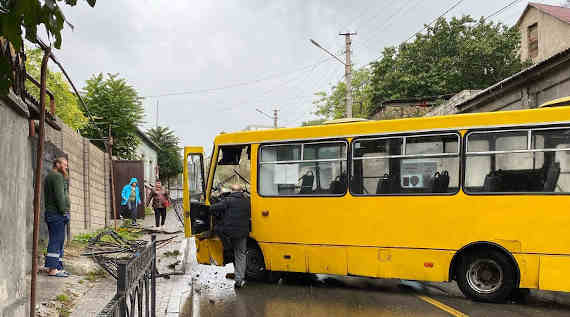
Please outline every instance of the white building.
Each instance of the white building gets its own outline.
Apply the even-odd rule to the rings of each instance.
[[[144,180],[146,185],[154,184],[159,175],[158,164],[158,155],[159,147],[153,142],[150,139],[141,129],[137,128],[137,133],[141,141],[136,150],[136,154],[138,158],[144,162]]]

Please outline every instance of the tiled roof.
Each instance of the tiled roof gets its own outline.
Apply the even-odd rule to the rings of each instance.
[[[528,6],[532,6],[541,11],[561,20],[565,22],[570,23],[570,8],[563,7],[559,6],[555,6],[529,2]]]

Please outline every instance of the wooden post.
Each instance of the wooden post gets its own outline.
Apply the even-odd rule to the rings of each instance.
[[[41,67],[40,103],[40,111],[39,132],[36,159],[34,183],[34,212],[33,235],[32,264],[30,298],[30,317],[34,317],[36,310],[35,306],[36,298],[36,283],[38,271],[38,261],[37,254],[38,246],[39,224],[40,206],[42,183],[41,174],[43,163],[43,150],[45,139],[46,99],[45,101],[46,89],[47,63],[52,49],[49,47],[45,49]]]
[[[113,165],[112,150],[113,140],[111,132],[111,125],[109,122],[108,133],[108,152],[110,163],[110,169],[111,191],[111,197],[112,209],[114,216],[114,228],[116,232],[117,230],[117,220],[118,216],[116,206],[115,188],[114,179],[114,172]]]

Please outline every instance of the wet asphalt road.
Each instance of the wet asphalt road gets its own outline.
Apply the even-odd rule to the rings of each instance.
[[[385,280],[350,277],[335,277],[318,275],[292,276],[274,284],[258,283],[248,283],[245,289],[235,290],[233,286],[233,280],[226,277],[227,273],[233,273],[233,266],[219,267],[191,264],[192,296],[187,299],[181,316],[190,317],[229,316],[393,316],[552,316],[570,316],[570,305],[557,304],[545,299],[541,292],[533,292],[523,300],[506,304],[490,304],[473,302],[464,298],[453,284],[422,284],[414,282],[403,285],[399,280]]]

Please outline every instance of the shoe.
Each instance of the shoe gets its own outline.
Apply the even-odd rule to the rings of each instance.
[[[234,286],[236,289],[245,288],[246,284],[247,283],[243,280],[241,281],[236,281],[234,285]]]
[[[69,273],[68,275],[67,273],[63,271],[60,271],[54,274],[48,274],[48,276],[57,277],[62,277],[64,278],[69,277]]]

